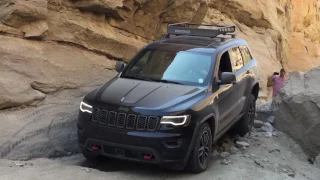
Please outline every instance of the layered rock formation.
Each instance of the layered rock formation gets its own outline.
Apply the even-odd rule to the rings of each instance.
[[[284,88],[281,91],[279,96],[277,97],[275,105],[273,108],[274,113],[276,117],[275,124],[276,128],[286,133],[292,137],[303,146],[304,150],[314,157],[316,157],[320,152],[320,90],[319,92],[320,86],[320,66],[306,73],[297,72],[293,72]]]
[[[236,24],[238,35],[248,41],[252,49],[254,57],[258,60],[261,77],[261,98],[267,98],[267,77],[283,65],[291,70],[306,70],[320,64],[319,55],[319,21],[318,17],[319,11],[315,0],[302,1],[298,0],[259,0],[255,1],[243,0],[230,0],[226,1],[214,0],[79,0],[1,0],[0,5],[0,68],[1,72],[0,83],[0,109],[29,104],[34,104],[45,98],[45,94],[51,93],[66,88],[74,88],[87,84],[95,79],[104,79],[108,69],[112,69],[116,60],[128,61],[141,48],[147,43],[160,38],[165,34],[168,23],[188,21],[198,23]],[[101,80],[96,84],[102,83]]]
[[[290,70],[308,71],[311,67],[320,66],[320,48],[319,44],[320,40],[320,24],[319,15],[320,1],[314,0],[292,0],[291,8],[292,10],[291,20],[292,28],[292,36],[289,42],[290,47],[289,48],[290,51],[289,56],[285,63]]]

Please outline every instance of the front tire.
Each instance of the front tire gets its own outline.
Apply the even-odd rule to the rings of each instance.
[[[250,94],[249,98],[249,102],[248,106],[244,115],[239,121],[236,126],[237,131],[241,137],[248,133],[251,129],[253,125],[255,117],[256,107],[256,99],[254,95],[252,94]]]
[[[189,168],[192,172],[196,173],[200,173],[206,170],[210,161],[211,154],[212,148],[212,135],[211,130],[208,123],[203,123],[201,126],[197,136],[197,139],[192,153],[189,160],[188,165]]]

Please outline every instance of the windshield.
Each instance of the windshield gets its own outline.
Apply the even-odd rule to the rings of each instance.
[[[208,54],[196,53],[192,52],[180,51],[167,50],[151,49],[145,49],[126,67],[121,76],[125,78],[131,78],[144,80],[155,81],[188,85],[192,85],[201,86],[207,85],[209,81],[212,67],[212,57]]]

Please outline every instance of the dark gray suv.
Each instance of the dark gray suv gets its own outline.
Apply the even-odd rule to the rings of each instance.
[[[236,38],[234,34],[235,26],[200,25],[185,23],[168,25],[168,33],[164,38],[145,47],[127,65],[122,62],[117,63],[116,68],[119,74],[101,87],[87,94],[80,105],[78,124],[78,141],[84,155],[89,160],[94,162],[101,156],[116,158],[155,164],[176,169],[183,169],[187,165],[192,171],[197,173],[206,170],[209,162],[213,143],[233,126],[242,136],[251,129],[255,114],[255,104],[259,91],[259,86],[256,61],[252,56],[245,40]],[[199,28],[199,26],[210,27],[210,29]]]

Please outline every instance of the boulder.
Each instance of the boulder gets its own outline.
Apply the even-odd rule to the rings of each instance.
[[[47,17],[47,0],[34,0],[30,1],[20,0],[3,0],[0,4],[0,22],[6,25],[22,30],[26,35],[26,37],[43,37],[43,33],[48,30],[48,25],[46,21]]]
[[[254,120],[254,122],[253,126],[256,128],[261,128],[264,124],[262,121],[258,120]]]
[[[81,86],[92,85],[101,85],[107,81],[108,76],[115,75],[108,70],[113,69],[115,62],[108,59],[104,56],[98,55],[94,53],[86,51],[80,48],[67,46],[63,46],[53,43],[49,43],[25,40],[20,38],[8,37],[0,35],[0,91],[0,109],[15,107],[23,105],[36,105],[46,97],[46,94],[53,93],[60,90],[73,88],[77,88]]]
[[[309,155],[314,157],[319,154],[320,150],[320,90],[320,66],[306,73],[299,72],[295,72],[291,73],[286,85],[282,89],[274,104],[273,109],[274,113],[276,117],[274,125],[278,129],[288,134],[299,143],[301,144],[303,148]]]
[[[249,147],[250,145],[248,143],[240,141],[236,141],[236,144],[238,148]]]

